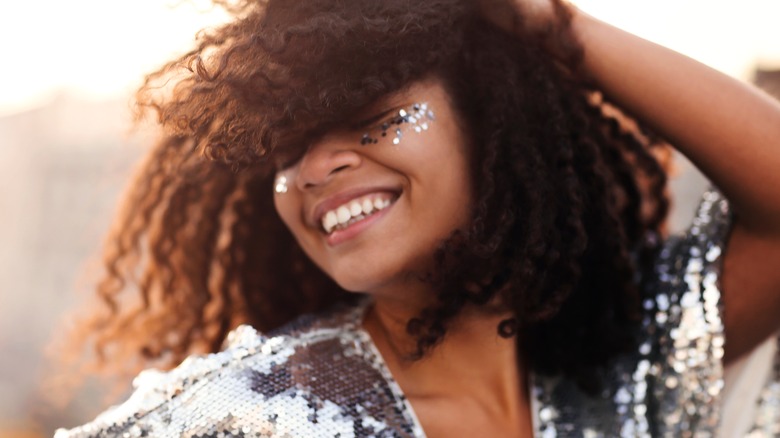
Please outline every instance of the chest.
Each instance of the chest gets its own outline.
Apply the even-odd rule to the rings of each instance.
[[[486,408],[473,401],[464,400],[423,399],[410,398],[409,401],[427,438],[435,438],[459,436],[488,436],[498,438],[534,438],[534,432],[530,407],[526,404],[512,412],[500,412]]]

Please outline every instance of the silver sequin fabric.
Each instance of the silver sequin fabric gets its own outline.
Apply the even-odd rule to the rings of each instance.
[[[170,372],[144,371],[134,381],[135,390],[127,401],[106,411],[89,424],[69,430],[59,429],[54,438],[119,437],[425,437],[424,432],[411,407],[361,323],[369,300],[364,298],[356,307],[338,307],[322,315],[306,316],[272,333],[262,334],[245,325],[230,333],[222,352],[190,358]],[[723,372],[722,363],[724,340],[719,274],[726,241],[733,217],[726,198],[713,186],[705,192],[688,232],[667,238],[658,254],[652,274],[642,277],[644,317],[638,335],[637,351],[614,361],[608,369],[601,394],[587,396],[571,381],[531,374],[535,432],[537,437],[718,437]],[[747,436],[753,438],[780,436],[780,352],[760,396],[755,421]]]

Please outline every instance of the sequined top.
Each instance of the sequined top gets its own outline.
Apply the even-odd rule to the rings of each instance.
[[[127,401],[103,413],[92,422],[71,430],[59,429],[54,438],[107,437],[424,437],[424,432],[411,407],[361,323],[369,301],[364,299],[358,306],[337,308],[321,315],[303,317],[272,333],[262,334],[245,325],[231,332],[221,353],[190,357],[171,372],[143,371],[134,381],[135,391]],[[732,218],[727,201],[714,187],[705,192],[689,231],[665,241],[654,265],[655,274],[641,283],[653,294],[645,298],[641,337],[637,351],[614,362],[601,395],[588,397],[570,380],[531,375],[532,414],[537,437],[648,437],[652,436],[703,437],[718,435],[723,377],[722,361],[724,341],[719,284],[720,263]],[[780,436],[780,360],[777,356],[758,400],[750,437]]]

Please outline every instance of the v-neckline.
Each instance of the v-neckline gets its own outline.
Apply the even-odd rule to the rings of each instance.
[[[371,356],[369,360],[382,377],[396,399],[404,406],[405,414],[412,428],[414,437],[421,438],[428,438],[413,407],[390,370],[385,359],[368,331],[364,328],[363,323],[367,311],[374,299],[370,296],[366,296],[360,300],[352,310],[347,320],[351,329],[365,346],[367,353]],[[541,388],[537,384],[534,373],[529,368],[527,390],[530,404],[533,433],[535,437],[540,426],[538,415],[540,403],[537,397]]]

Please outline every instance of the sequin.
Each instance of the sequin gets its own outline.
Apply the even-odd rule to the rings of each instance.
[[[288,190],[287,181],[287,177],[284,175],[277,175],[274,185],[274,192],[278,194],[282,194],[287,192]]]
[[[330,317],[301,319],[278,332],[263,336],[248,326],[240,326],[228,336],[225,349],[218,353],[188,359],[171,372],[146,371],[134,380],[135,392],[127,402],[104,413],[91,423],[71,431],[59,430],[55,437],[153,436],[158,437],[246,436],[259,437],[368,437],[410,437],[424,435],[408,405],[367,335],[359,326],[365,305],[331,313]]]
[[[541,409],[554,408],[556,412],[565,413],[553,420],[539,419],[538,436],[555,435],[549,431],[555,429],[557,436],[642,437],[658,436],[679,437],[709,437],[718,435],[720,395],[724,385],[722,363],[724,336],[721,315],[721,297],[718,281],[722,253],[733,218],[726,199],[714,186],[704,193],[693,222],[685,234],[669,238],[659,251],[652,274],[642,282],[646,296],[643,300],[643,309],[648,313],[637,336],[639,348],[636,354],[621,358],[609,371],[607,395],[600,398],[589,398],[570,382],[559,379],[552,380],[538,376],[534,378]],[[758,404],[758,414],[748,437],[780,437],[780,352],[775,363],[775,374],[766,382]]]
[[[108,437],[425,437],[421,424],[361,323],[369,298],[354,307],[341,307],[317,316],[306,316],[274,332],[263,335],[244,325],[229,334],[223,352],[190,358],[170,372],[144,371],[134,381],[135,391],[126,402],[103,413],[89,424],[70,430],[58,429],[55,438]],[[651,274],[642,279],[644,319],[638,333],[637,351],[617,359],[607,372],[604,391],[597,397],[585,396],[571,380],[531,374],[530,394],[535,400],[534,423],[537,437],[717,437],[723,382],[722,358],[724,343],[718,275],[723,248],[733,218],[725,198],[714,187],[705,193],[692,226],[684,235],[670,237],[661,247]],[[759,397],[756,416],[748,438],[780,437],[780,348],[773,369]]]
[[[415,103],[408,108],[398,110],[398,112],[388,120],[379,125],[379,137],[387,137],[390,130],[393,133],[392,144],[399,145],[404,135],[404,131],[401,126],[408,123],[414,132],[420,133],[429,129],[429,122],[435,120],[434,112],[429,108],[428,103]],[[371,144],[375,144],[379,142],[379,138],[372,136],[372,133],[368,132],[361,137],[361,145]]]

